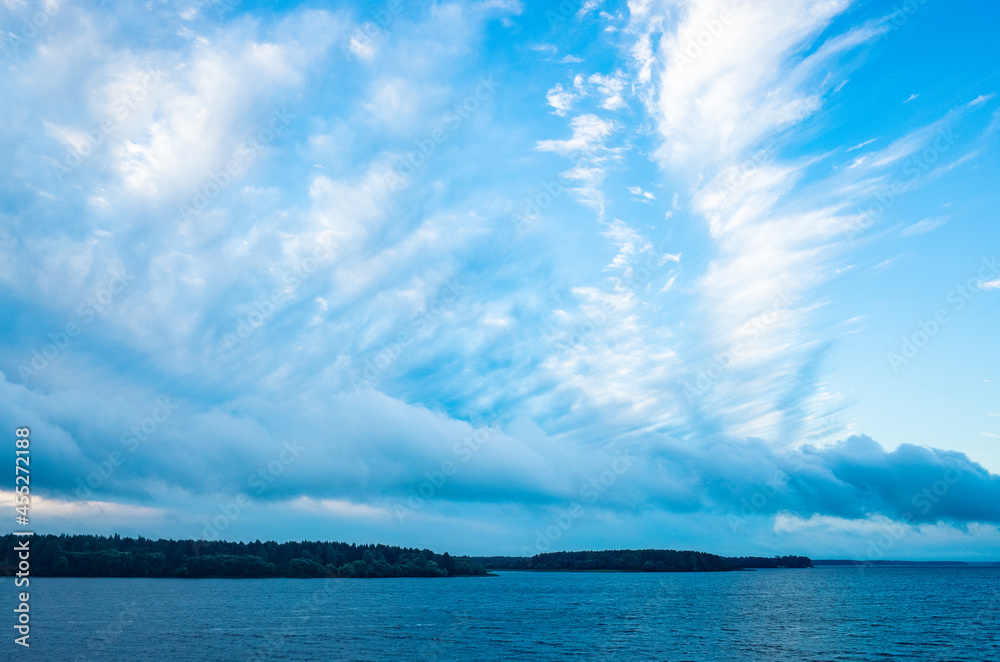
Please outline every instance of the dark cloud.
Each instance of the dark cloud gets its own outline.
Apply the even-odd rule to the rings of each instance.
[[[735,440],[715,434],[696,441],[655,434],[634,445],[594,449],[550,435],[530,421],[502,417],[475,425],[371,391],[323,397],[307,394],[291,402],[246,397],[206,409],[134,388],[129,398],[114,384],[96,385],[88,392],[69,390],[44,394],[4,381],[0,424],[9,427],[31,424],[40,443],[33,465],[39,492],[74,499],[89,480],[88,498],[136,503],[150,502],[166,489],[196,495],[249,493],[268,502],[305,496],[386,505],[405,499],[422,484],[448,478],[432,490],[434,503],[550,505],[592,501],[596,508],[625,513],[651,508],[676,513],[709,513],[742,519],[784,513],[859,519],[877,515],[910,522],[1000,523],[1000,479],[961,453],[905,444],[889,452],[868,436],[854,436],[832,445],[779,452],[760,439]],[[627,468],[613,475],[608,472],[621,453],[631,459]],[[614,482],[594,499],[593,480]],[[253,475],[265,477],[267,488],[262,490]],[[301,450],[289,452],[289,441]]]
[[[692,498],[697,497],[697,507],[733,514],[742,518],[786,512],[805,517],[821,515],[855,519],[878,515],[916,523],[944,521],[958,523],[977,522],[1000,523],[1000,476],[994,475],[962,453],[904,444],[890,452],[869,437],[861,434],[825,447],[807,446],[781,454],[759,440],[733,440],[709,442],[701,448],[687,448],[675,442],[664,442],[652,447],[661,472],[681,484],[692,485],[692,490],[679,496],[669,486],[659,489],[667,507],[693,509]]]

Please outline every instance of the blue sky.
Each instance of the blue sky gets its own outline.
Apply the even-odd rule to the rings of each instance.
[[[723,1],[362,3],[38,3],[6,0],[2,18],[0,164],[0,423],[32,427],[35,530],[195,538],[376,541],[468,553],[520,554],[559,549],[642,547],[691,548],[726,554],[802,553],[818,557],[999,559],[1000,544],[1000,361],[996,349],[1000,278],[999,52],[993,32],[1000,9],[981,2]]]

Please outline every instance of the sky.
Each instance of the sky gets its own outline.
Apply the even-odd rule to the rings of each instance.
[[[977,1],[715,0],[388,2],[384,3],[116,2],[4,0],[0,34],[0,430],[31,427],[32,531],[177,538],[377,542],[465,554],[533,554],[546,551],[633,548],[694,549],[728,555],[806,554],[815,558],[1000,560],[1000,185],[1000,47],[994,37],[1000,6]]]

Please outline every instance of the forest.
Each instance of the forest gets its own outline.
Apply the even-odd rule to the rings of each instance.
[[[437,577],[486,575],[486,569],[464,557],[454,557],[425,550],[382,545],[359,545],[336,542],[240,542],[173,540],[83,535],[35,535],[30,538],[31,576],[113,577],[223,577],[246,578],[285,577],[297,578],[320,577],[370,578],[389,577]],[[11,575],[17,564],[13,548],[21,538],[7,535],[1,538],[5,553],[4,574]]]
[[[174,540],[85,535],[37,535],[30,538],[31,576],[99,577],[203,578],[210,577],[255,578],[281,577],[292,578],[332,577],[347,578],[428,577],[483,576],[490,570],[678,572],[713,572],[763,568],[812,568],[810,559],[802,556],[764,557],[723,557],[702,552],[665,550],[622,550],[544,553],[529,557],[485,556],[475,557],[438,554],[429,550],[374,544],[361,545],[338,542],[241,542]],[[17,563],[13,550],[19,539],[10,534],[0,537],[6,557],[1,569],[6,576],[14,573]]]

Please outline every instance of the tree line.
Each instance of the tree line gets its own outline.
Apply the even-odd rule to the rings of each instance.
[[[279,543],[271,541],[238,542],[177,540],[121,537],[117,534],[109,537],[89,535],[36,535],[30,538],[31,576],[106,577],[223,577],[246,578],[282,577],[347,577],[351,578],[481,576],[486,574],[486,569],[467,558],[435,553],[430,550],[381,545],[360,545],[337,542],[308,541]],[[18,562],[11,551],[18,540],[12,535],[4,535],[2,544],[6,555],[4,567],[8,575]]]
[[[279,543],[272,541],[243,542],[176,540],[122,537],[117,534],[109,537],[89,535],[36,535],[30,538],[32,576],[79,577],[166,577],[189,578],[214,577],[253,578],[280,577],[298,578],[321,577],[361,578],[483,576],[490,570],[681,572],[713,572],[763,568],[812,568],[810,559],[803,556],[749,557],[723,557],[702,552],[648,549],[542,553],[531,557],[486,556],[474,557],[438,554],[430,550],[375,544],[358,545],[339,542],[308,541]],[[6,557],[3,567],[4,574],[11,574],[19,561],[12,551],[18,542],[14,535],[0,536]]]

